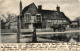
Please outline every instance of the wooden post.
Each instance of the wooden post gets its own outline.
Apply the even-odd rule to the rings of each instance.
[[[20,18],[22,14],[21,15],[22,11],[22,4],[21,0],[20,1],[20,14],[17,20],[17,25],[18,29],[17,34],[17,43],[20,43],[20,32],[21,26],[21,22]]]
[[[33,35],[32,42],[37,42],[36,30],[35,26],[34,28]]]
[[[1,17],[0,19],[0,40],[1,38]],[[1,44],[1,39],[0,42]]]
[[[1,32],[1,17],[0,19],[0,34]]]
[[[17,20],[17,25],[18,29],[17,34],[17,43],[20,43],[20,15],[19,18]]]
[[[78,42],[80,42],[80,32],[78,35]]]

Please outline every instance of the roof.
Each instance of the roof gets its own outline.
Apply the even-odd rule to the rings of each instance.
[[[43,16],[43,14],[47,15],[47,19],[63,19],[63,18],[67,20],[71,23],[71,20],[66,16],[65,15],[63,12],[59,12],[54,10],[41,10],[42,14]]]
[[[34,5],[39,13],[41,13],[42,16],[46,15],[47,16],[42,18],[45,19],[53,19],[57,18],[62,19],[63,18],[67,20],[71,23],[71,20],[66,16],[65,15],[63,12],[59,12],[55,10],[42,10],[44,9],[40,10],[38,9],[34,3],[31,3],[31,4],[25,7],[22,11],[22,17],[24,14],[28,9],[31,5]]]
[[[79,22],[77,21],[70,21],[73,22]]]
[[[71,23],[71,20],[62,12],[61,11],[61,15],[67,20]]]
[[[42,12],[56,12],[58,11],[52,10],[42,10]]]
[[[26,12],[31,5],[33,5],[37,6],[33,3],[31,3],[31,4],[25,7],[22,11],[22,15]],[[36,8],[37,10],[37,7]]]

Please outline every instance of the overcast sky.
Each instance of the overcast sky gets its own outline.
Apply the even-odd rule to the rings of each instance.
[[[72,20],[76,19],[75,18],[80,16],[80,5],[79,0],[22,0],[23,8],[28,5],[32,3],[33,2],[37,5],[35,6],[42,5],[42,8],[45,9],[52,10],[56,10],[56,6],[59,5],[61,9],[61,11],[65,13],[65,15],[71,19]],[[0,11],[1,13],[0,14],[5,14],[6,16],[6,13],[14,13],[18,15],[19,15],[19,4],[20,0],[0,0]]]

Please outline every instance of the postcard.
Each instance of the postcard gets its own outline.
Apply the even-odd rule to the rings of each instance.
[[[57,50],[66,51],[80,51],[80,22],[80,0],[0,0],[0,35],[1,47],[1,51],[27,51],[25,50],[30,51],[39,51],[43,50],[42,51],[46,50],[51,51],[59,51]]]

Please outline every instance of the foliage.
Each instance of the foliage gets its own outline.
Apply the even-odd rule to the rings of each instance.
[[[5,29],[5,24],[6,24],[3,20],[2,18],[1,23],[1,29]]]

